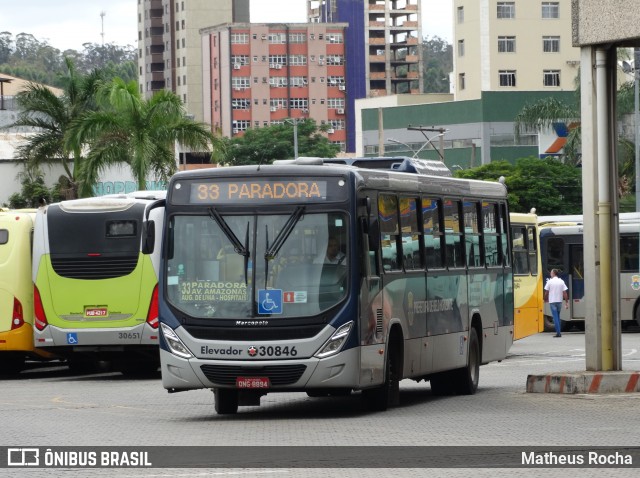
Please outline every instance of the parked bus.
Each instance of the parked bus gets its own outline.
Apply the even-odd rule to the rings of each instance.
[[[544,330],[542,274],[540,264],[538,226],[538,216],[533,212],[527,214],[510,212],[513,255],[514,295],[514,341],[538,333]]]
[[[35,210],[15,210],[1,209],[0,214],[0,374],[13,374],[24,370],[26,359],[42,360],[49,359],[51,355],[35,349],[33,341],[33,288],[31,280],[31,260],[33,229]]]
[[[540,247],[544,280],[548,280],[551,269],[558,269],[559,275],[568,286],[570,309],[561,309],[562,328],[567,331],[572,325],[579,325],[583,327],[586,314],[584,295],[584,256],[582,216],[547,216],[540,218]],[[621,213],[619,217],[620,289],[620,316],[623,327],[636,323],[640,325],[640,287],[639,256],[640,213]],[[549,305],[545,304],[544,314],[545,330],[552,331],[554,327]]]
[[[430,380],[433,394],[474,394],[478,386],[480,365],[505,358],[513,337],[513,289],[506,194],[502,184],[451,178],[447,169],[438,176],[419,174],[423,162],[407,159],[387,170],[364,169],[345,165],[325,164],[320,159],[265,166],[240,166],[177,173],[170,181],[167,196],[159,301],[161,331],[160,350],[163,386],[170,392],[207,388],[213,389],[217,413],[236,413],[239,406],[260,404],[260,397],[270,392],[305,391],[311,396],[348,394],[360,390],[366,407],[382,411],[399,401],[399,383],[401,379]],[[344,259],[326,260],[329,242],[336,241]]]
[[[35,315],[34,339],[36,347],[66,358],[71,369],[80,372],[93,370],[99,361],[108,360],[125,375],[138,375],[152,373],[159,368],[157,301],[158,265],[161,233],[155,234],[155,227],[161,232],[165,191],[143,191],[128,194],[65,201],[40,208],[36,216],[32,273]]]

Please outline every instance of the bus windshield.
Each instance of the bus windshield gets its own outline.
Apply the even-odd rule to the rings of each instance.
[[[174,215],[169,226],[167,273],[167,299],[173,306],[188,316],[201,319],[227,319],[307,317],[316,315],[338,304],[347,294],[347,221],[344,213],[305,213],[299,208],[282,214],[264,215],[244,214],[230,215],[219,212],[200,216],[188,215]]]

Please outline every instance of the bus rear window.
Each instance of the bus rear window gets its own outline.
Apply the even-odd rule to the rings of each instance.
[[[106,224],[106,233],[107,237],[129,237],[136,236],[136,221],[108,221]]]
[[[0,245],[6,244],[8,241],[9,234],[7,229],[0,229]]]

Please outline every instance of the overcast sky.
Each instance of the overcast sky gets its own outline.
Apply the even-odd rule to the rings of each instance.
[[[15,2],[0,0],[3,5],[0,9],[0,32],[7,31],[15,36],[23,32],[32,34],[39,40],[47,40],[49,44],[61,50],[72,48],[78,50],[82,50],[82,44],[87,42],[101,43],[102,19],[104,23],[104,42],[137,46],[137,0],[23,0]],[[306,0],[252,0],[251,9],[251,22],[304,22],[306,15]],[[439,36],[452,42],[452,0],[422,0],[424,36]],[[105,12],[105,16],[101,18],[100,12]]]

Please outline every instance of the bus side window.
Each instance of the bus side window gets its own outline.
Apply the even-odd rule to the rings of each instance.
[[[467,263],[467,267],[480,267],[484,266],[483,255],[480,250],[480,222],[478,212],[478,203],[466,200],[463,202],[464,214],[464,232],[465,244]]]
[[[500,265],[500,255],[498,229],[498,220],[499,216],[498,211],[498,206],[496,203],[488,202],[482,202],[482,222],[483,232],[484,252],[487,266],[491,267]]]
[[[460,221],[460,201],[449,199],[445,199],[444,204],[445,228],[446,254],[446,263],[449,268],[461,268],[465,266],[465,262]]]
[[[414,198],[400,198],[400,216],[402,236],[402,245],[405,270],[423,269],[421,255],[421,242],[420,231],[418,227],[418,219],[417,200]]]
[[[399,236],[398,217],[398,201],[396,196],[388,195],[380,195],[378,202],[380,233],[383,269],[386,271],[399,270],[401,266],[400,256],[398,252],[398,240]]]
[[[512,233],[513,255],[514,263],[513,270],[514,274],[523,275],[527,275],[529,271],[527,259],[527,253],[526,241],[527,237],[525,234],[525,228],[521,226],[512,226]]]
[[[423,229],[424,232],[423,239],[427,269],[442,268],[444,263],[443,258],[443,253],[444,249],[442,244],[444,236],[442,226],[442,210],[441,201],[437,199],[422,198],[422,207]]]
[[[548,273],[553,269],[557,269],[561,272],[565,272],[564,259],[564,240],[559,237],[553,237],[548,239],[547,246],[547,261],[546,268]]]
[[[530,273],[534,276],[538,274],[538,265],[537,242],[537,232],[535,226],[529,226],[527,230],[528,232],[528,240],[529,262]]]

